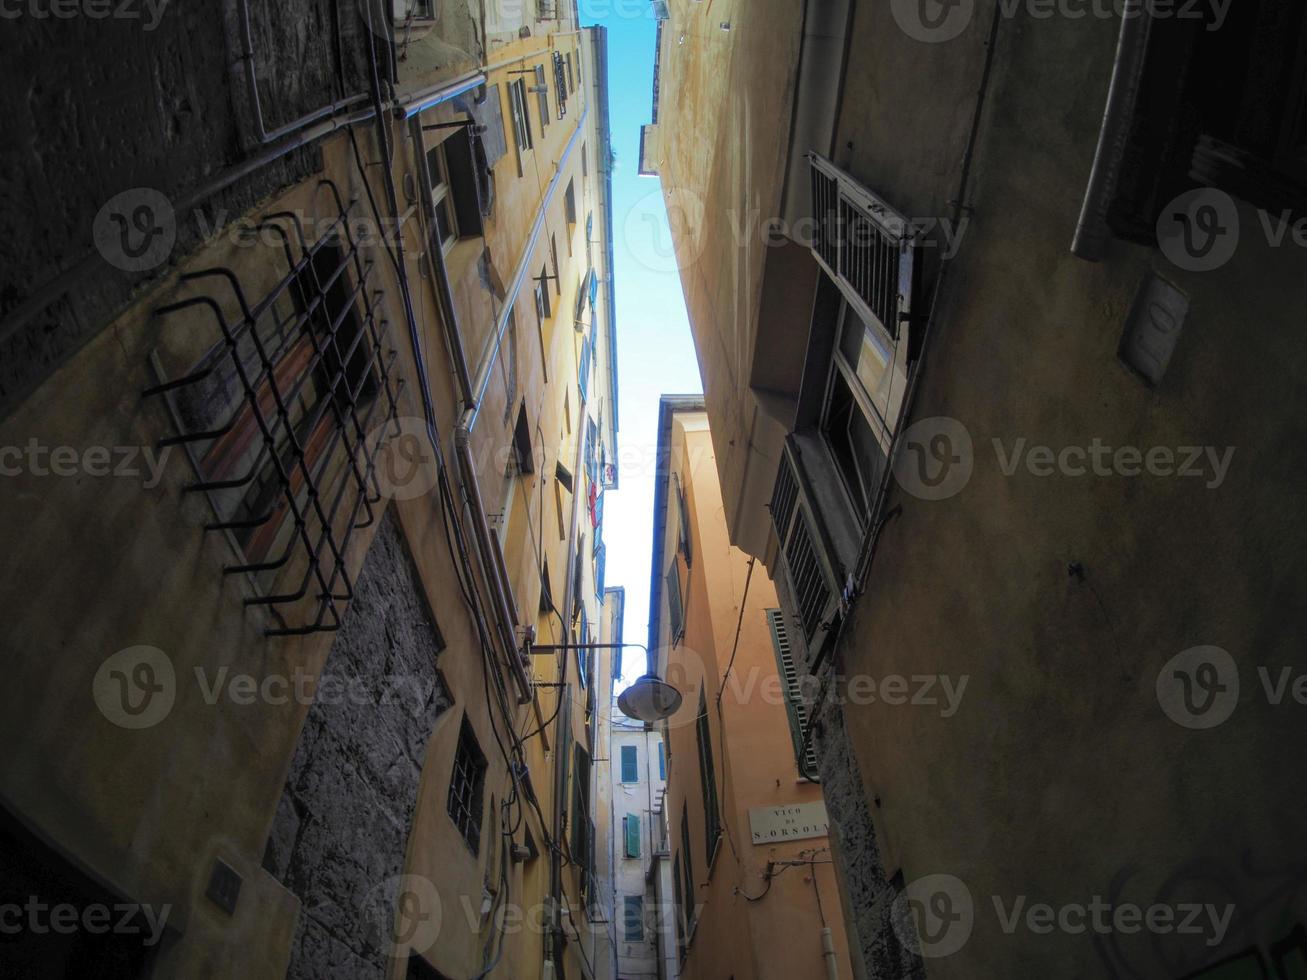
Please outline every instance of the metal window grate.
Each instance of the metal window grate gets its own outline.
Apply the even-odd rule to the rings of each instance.
[[[214,516],[204,527],[227,535],[239,559],[223,573],[249,575],[255,594],[244,603],[269,608],[276,620],[270,636],[338,630],[354,587],[345,563],[353,531],[373,524],[382,498],[376,475],[377,433],[388,432],[397,415],[396,400],[404,382],[391,376],[397,354],[390,348],[382,291],[372,285],[373,263],[364,259],[349,227],[349,216],[357,201],[344,204],[335,183],[324,179],[318,189],[330,191],[335,216],[317,242],[309,243],[301,216],[287,212],[267,213],[254,229],[260,241],[272,235],[280,244],[273,262],[238,273],[224,266],[181,275],[183,298],[153,311],[165,322],[161,343],[182,348],[168,352],[184,373],[169,379],[159,350],[152,358],[161,381],[144,392],[145,397],[163,397],[177,430],[158,445],[185,446],[196,478],[182,492],[206,494]],[[274,280],[256,302],[248,299],[249,282]]]
[[[910,221],[865,187],[819,154],[810,153],[812,203],[815,228],[812,251],[862,318],[877,322],[893,340],[898,338],[901,323],[911,318],[919,289],[918,238]]]
[[[559,120],[567,115],[568,86],[567,81],[567,64],[562,54],[558,52],[553,52],[553,61],[554,79],[557,107],[557,113]]]
[[[487,764],[465,715],[462,723],[454,763],[447,803],[448,812],[464,839],[475,853],[479,851],[484,783]]]

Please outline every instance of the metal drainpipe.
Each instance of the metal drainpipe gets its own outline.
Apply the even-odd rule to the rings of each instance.
[[[838,968],[837,957],[831,927],[823,926],[820,933],[827,980],[838,980]]]
[[[1096,262],[1102,259],[1111,235],[1107,220],[1108,211],[1117,186],[1135,107],[1140,93],[1151,28],[1151,14],[1142,0],[1128,0],[1121,26],[1109,90],[1094,160],[1071,250],[1078,258]]]
[[[470,440],[517,297],[524,282],[545,222],[546,213],[561,182],[567,163],[581,136],[589,107],[582,113],[545,193],[496,324],[480,355],[476,374],[463,394],[465,409],[454,431],[454,443],[468,497],[474,513],[473,524],[485,576],[492,587],[499,610],[511,635],[517,626],[516,605],[499,542],[490,531],[471,453]],[[460,386],[470,377],[451,293],[443,298],[453,313],[446,325],[450,346],[459,362],[457,370]],[[526,703],[532,699],[531,683],[516,653],[514,635],[513,640],[514,655],[510,660],[522,692],[518,703]],[[450,287],[439,249],[430,249],[441,269],[441,274],[435,277],[438,291]],[[583,441],[578,433],[578,457]],[[569,573],[567,589],[570,597],[571,577]],[[572,540],[576,537],[574,521]]]

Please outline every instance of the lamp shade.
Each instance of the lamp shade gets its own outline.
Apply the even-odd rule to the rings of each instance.
[[[632,718],[646,722],[654,722],[663,720],[676,713],[682,703],[682,695],[678,690],[653,674],[645,674],[618,696],[618,704],[623,713]]]

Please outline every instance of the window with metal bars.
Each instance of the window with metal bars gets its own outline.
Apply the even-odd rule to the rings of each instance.
[[[447,810],[463,838],[475,854],[479,852],[483,804],[484,785],[487,763],[466,716],[461,725],[447,800]]]
[[[809,741],[810,722],[808,708],[803,699],[798,668],[790,642],[783,611],[779,609],[768,609],[766,614],[785,700],[798,771],[802,777],[815,780],[818,772],[815,749]]]
[[[238,557],[223,572],[247,576],[254,593],[245,604],[269,608],[275,618],[268,634],[296,634],[338,629],[354,588],[345,557],[353,532],[376,521],[382,500],[377,471],[377,451],[390,434],[402,381],[392,376],[396,354],[390,347],[383,292],[373,284],[374,267],[353,239],[348,220],[357,202],[344,203],[334,182],[319,183],[319,199],[334,211],[321,238],[310,242],[301,215],[289,212],[266,213],[256,225],[257,240],[278,242],[243,270],[215,267],[181,275],[177,300],[154,310],[164,325],[151,361],[159,381],[144,394],[162,399],[172,418],[176,433],[159,441],[162,446],[184,445],[196,478],[185,491],[205,494],[212,514],[205,530],[224,533]]]
[[[561,120],[567,114],[568,86],[568,66],[562,53],[555,51],[553,54],[554,84],[556,99],[557,117]]]
[[[710,865],[722,830],[719,803],[717,792],[711,730],[706,700],[701,690],[698,716],[696,720],[696,735],[699,755],[701,786],[704,802],[706,853]]]

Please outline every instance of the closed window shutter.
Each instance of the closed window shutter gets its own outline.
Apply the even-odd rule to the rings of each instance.
[[[633,746],[621,746],[621,782],[626,783],[638,782],[637,749]]]
[[[803,701],[799,678],[782,610],[772,609],[766,611],[779,673],[785,695],[787,712],[798,769],[801,775],[816,780],[818,770],[815,748],[808,740],[809,716],[807,707]]]
[[[625,843],[625,853],[628,858],[640,858],[640,845],[641,841],[640,820],[638,816],[629,814],[624,817]]]

